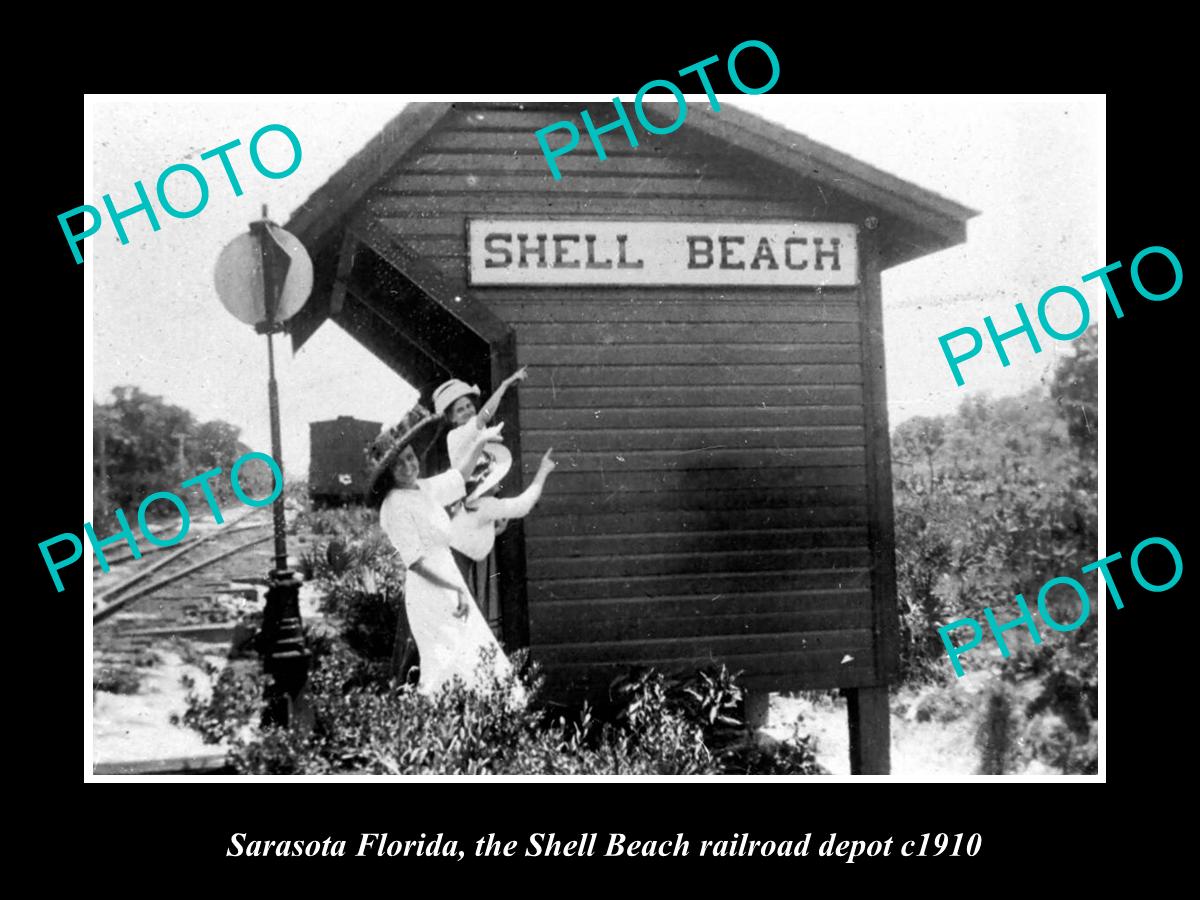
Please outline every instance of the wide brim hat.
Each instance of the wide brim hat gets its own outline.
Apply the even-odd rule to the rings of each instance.
[[[482,448],[472,476],[466,483],[467,495],[464,502],[469,503],[480,498],[499,484],[510,471],[513,460],[511,452],[503,443],[489,442]]]
[[[458,379],[452,379],[445,382],[433,391],[432,398],[435,413],[440,417],[461,397],[473,395],[477,397],[481,396],[480,388],[476,385],[469,385]]]
[[[423,456],[437,435],[440,418],[418,402],[400,421],[385,427],[366,450],[368,492],[373,493],[380,478],[392,468],[399,453],[407,446],[411,445],[418,457]]]

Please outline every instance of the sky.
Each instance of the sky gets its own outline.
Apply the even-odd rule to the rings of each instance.
[[[982,213],[969,222],[966,243],[883,272],[884,332],[890,425],[914,416],[949,413],[969,394],[1009,395],[1044,381],[1072,344],[1042,338],[1043,352],[1035,355],[1024,337],[1005,343],[1012,364],[1004,369],[990,347],[963,367],[966,386],[955,386],[937,337],[967,325],[983,331],[982,318],[990,314],[1002,331],[1019,324],[1014,306],[1020,301],[1034,318],[1039,297],[1056,284],[1075,287],[1088,298],[1094,323],[1105,299],[1098,281],[1082,284],[1081,276],[1106,264],[1101,254],[1104,99],[1093,97],[832,97],[765,94],[758,96],[719,95],[720,102],[744,109]],[[114,386],[132,384],[191,411],[201,421],[220,418],[240,427],[245,444],[269,452],[265,339],[224,310],[215,293],[212,271],[219,251],[267,207],[280,224],[414,97],[380,95],[310,98],[282,96],[202,98],[89,97],[86,107],[93,168],[81,202],[100,207],[102,194],[111,193],[118,211],[138,203],[132,182],[140,179],[151,194],[160,172],[178,162],[194,164],[209,176],[208,206],[192,218],[174,219],[159,211],[161,229],[155,233],[142,213],[125,220],[130,243],[121,245],[109,220],[85,245],[85,260],[93,279],[90,396],[103,403]],[[308,470],[308,423],[347,415],[384,422],[397,420],[417,397],[414,389],[330,321],[294,356],[289,338],[276,338],[284,469],[297,478]],[[256,173],[246,154],[250,138],[260,127],[280,122],[294,131],[304,149],[301,164],[290,176],[272,181]],[[235,197],[216,160],[200,161],[201,153],[236,139],[243,143],[230,154],[245,194]],[[260,145],[265,166],[280,171],[291,159],[286,138],[272,133]],[[185,174],[170,180],[169,196],[177,208],[189,209],[200,196]],[[1065,333],[1078,324],[1078,312],[1069,302],[1050,307],[1050,323]],[[580,100],[580,107],[598,111],[611,97],[536,97]],[[532,96],[479,97],[435,98],[533,100]],[[687,97],[689,105],[707,103],[703,94]]]

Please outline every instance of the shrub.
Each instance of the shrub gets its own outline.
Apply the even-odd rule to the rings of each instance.
[[[1098,773],[1097,739],[1097,726],[1095,721],[1088,723],[1087,730],[1082,736],[1057,715],[1047,714],[1032,720],[1026,733],[1025,741],[1032,757],[1058,769],[1067,774],[1078,774],[1093,775]]]
[[[144,648],[137,648],[134,652],[131,660],[134,666],[141,668],[148,668],[160,665],[163,661],[162,657],[154,651]]]
[[[721,773],[812,774],[818,772],[811,743],[805,739],[771,749],[731,745],[714,752],[705,736],[740,723],[728,715],[730,698],[740,693],[728,672],[709,672],[686,681],[669,679],[657,672],[639,672],[615,685],[609,719],[603,721],[588,704],[556,718],[536,706],[513,703],[513,687],[519,680],[534,698],[540,686],[536,671],[523,672],[520,655],[514,657],[516,672],[504,679],[483,679],[483,687],[473,691],[456,681],[430,697],[386,679],[386,667],[361,657],[341,642],[333,642],[324,654],[317,654],[305,695],[313,726],[305,732],[264,726],[254,735],[245,729],[260,715],[262,682],[227,670],[219,675],[207,700],[190,691],[184,721],[211,741],[225,740],[230,747],[230,762],[239,772],[259,774],[669,774],[716,774]]]
[[[371,511],[360,509],[329,509],[304,513],[305,525],[315,533],[331,536],[302,555],[301,567],[306,579],[315,582],[323,591],[320,607],[322,612],[339,624],[342,637],[352,650],[369,659],[380,660],[391,657],[398,619],[403,610],[405,568],[386,536],[382,534]]]
[[[729,749],[719,757],[722,774],[791,775],[817,775],[830,773],[816,762],[816,739],[810,736],[801,735],[796,722],[790,740],[766,747],[754,742],[746,741]]]
[[[93,672],[93,691],[130,695],[138,693],[140,686],[141,676],[135,669],[127,666],[111,666],[102,668]]]
[[[1018,756],[1016,743],[1017,727],[1014,712],[1014,693],[1011,685],[999,678],[993,681],[987,692],[985,710],[980,722],[976,736],[976,745],[980,751],[980,774],[991,775],[1002,775],[1014,771]]]
[[[306,639],[314,663],[304,695],[306,730],[256,727],[262,713],[263,678],[227,671],[216,674],[211,695],[202,699],[189,682],[188,709],[180,721],[199,731],[207,741],[227,743],[231,765],[241,772],[260,774],[368,773],[373,774],[695,774],[740,773],[811,774],[819,772],[812,742],[804,738],[767,749],[748,741],[738,717],[744,694],[726,668],[705,670],[690,677],[668,677],[651,670],[634,671],[612,682],[609,699],[599,710],[586,703],[556,716],[536,704],[541,679],[522,651],[512,655],[513,674],[502,680],[480,678],[483,687],[472,691],[456,681],[431,698],[392,680],[390,666],[398,616],[403,608],[404,567],[368,509],[333,509],[302,512],[300,527],[323,537],[301,559],[306,576],[324,589],[320,608],[337,630],[306,628]],[[528,705],[511,702],[518,681],[531,698]]]
[[[404,598],[404,567],[390,545],[383,547],[377,542],[360,542],[350,545],[345,552],[349,559],[336,572],[332,566],[319,582],[326,591],[320,603],[321,612],[339,622],[342,637],[352,650],[369,659],[390,659],[397,630],[398,617],[402,614]]]
[[[187,690],[187,709],[182,716],[174,715],[170,719],[173,725],[183,724],[199,732],[207,743],[231,742],[236,743],[244,739],[247,729],[261,717],[263,692],[267,678],[256,671],[227,667],[221,670],[205,659],[196,663],[213,682],[211,694],[207,700],[201,700],[196,693],[196,684],[194,678],[184,675],[180,681]]]
[[[1048,647],[1048,642],[1019,659],[1016,670],[1028,678],[1035,679],[1038,689],[1025,711],[1029,720],[1029,744],[1031,756],[1068,774],[1096,774],[1098,770],[1097,724],[1098,704],[1097,632],[1095,627],[1090,624],[1074,632],[1054,635],[1054,639],[1063,642],[1061,647]],[[1045,738],[1049,731],[1055,732],[1053,739]],[[1054,721],[1042,723],[1043,718]]]
[[[328,535],[351,540],[368,536],[373,533],[378,533],[378,513],[365,507],[352,506],[327,509],[306,509],[297,518],[296,525],[298,530],[317,535]]]
[[[972,699],[955,687],[930,690],[916,702],[913,712],[917,722],[933,721],[944,724],[956,721],[964,717],[970,710],[973,704]]]

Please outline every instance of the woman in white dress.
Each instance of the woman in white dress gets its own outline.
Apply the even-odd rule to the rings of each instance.
[[[507,391],[527,378],[527,367],[522,367],[502,381],[496,391],[479,407],[481,393],[478,385],[470,385],[459,379],[451,379],[438,386],[432,393],[433,410],[442,418],[441,431],[425,458],[426,472],[435,473],[448,468],[462,469],[465,454],[471,450],[472,443],[495,416]],[[492,552],[476,558],[452,545],[454,559],[478,606],[496,635],[500,633],[502,612],[498,586],[496,557]],[[505,450],[502,444],[492,442],[487,444],[477,458],[473,472],[467,476],[469,493],[473,482],[480,481],[496,468]]]
[[[469,385],[458,379],[450,379],[433,391],[432,398],[435,412],[443,419],[444,444],[440,436],[430,459],[434,472],[447,468],[460,468],[465,454],[480,431],[486,428],[496,413],[502,400],[509,388],[527,379],[527,367],[523,366],[503,380],[498,388],[480,408],[476,408],[481,394],[478,385]]]
[[[450,521],[445,509],[463,499],[465,492],[464,473],[469,474],[484,443],[498,439],[503,425],[480,430],[462,461],[463,466],[420,480],[418,452],[435,436],[438,418],[418,404],[398,423],[383,431],[368,451],[370,498],[380,506],[380,523],[406,567],[405,604],[409,626],[420,653],[419,691],[431,695],[457,676],[472,690],[491,673],[479,667],[485,650],[492,650],[492,673],[503,678],[512,668],[487,624],[477,609],[450,552]]]

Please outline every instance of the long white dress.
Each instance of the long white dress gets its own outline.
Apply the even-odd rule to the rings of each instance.
[[[460,509],[452,518],[452,532],[451,547],[457,552],[455,559],[476,601],[477,606],[488,620],[494,634],[499,633],[502,612],[496,575],[498,566],[491,546],[494,542],[494,528],[489,524],[486,529],[492,536],[487,552],[475,554],[458,545],[453,537],[454,525],[467,511]],[[473,453],[483,430],[478,415],[473,415],[466,423],[451,430],[447,435],[447,450],[450,467],[461,471],[469,453]],[[474,466],[473,478],[480,479],[497,463],[492,448],[503,443],[496,441],[485,444]],[[457,554],[467,556],[469,561],[461,559]]]
[[[390,492],[381,506],[381,526],[398,552],[406,568],[405,603],[410,629],[420,653],[420,676],[418,690],[431,695],[457,675],[470,689],[479,685],[481,653],[485,648],[494,648],[494,672],[502,677],[511,671],[511,665],[475,604],[470,603],[466,618],[454,616],[458,603],[457,594],[430,581],[411,567],[419,560],[444,581],[467,588],[450,552],[451,522],[444,508],[461,500],[466,491],[461,474],[454,469],[429,478],[417,480],[418,489],[397,489]]]

